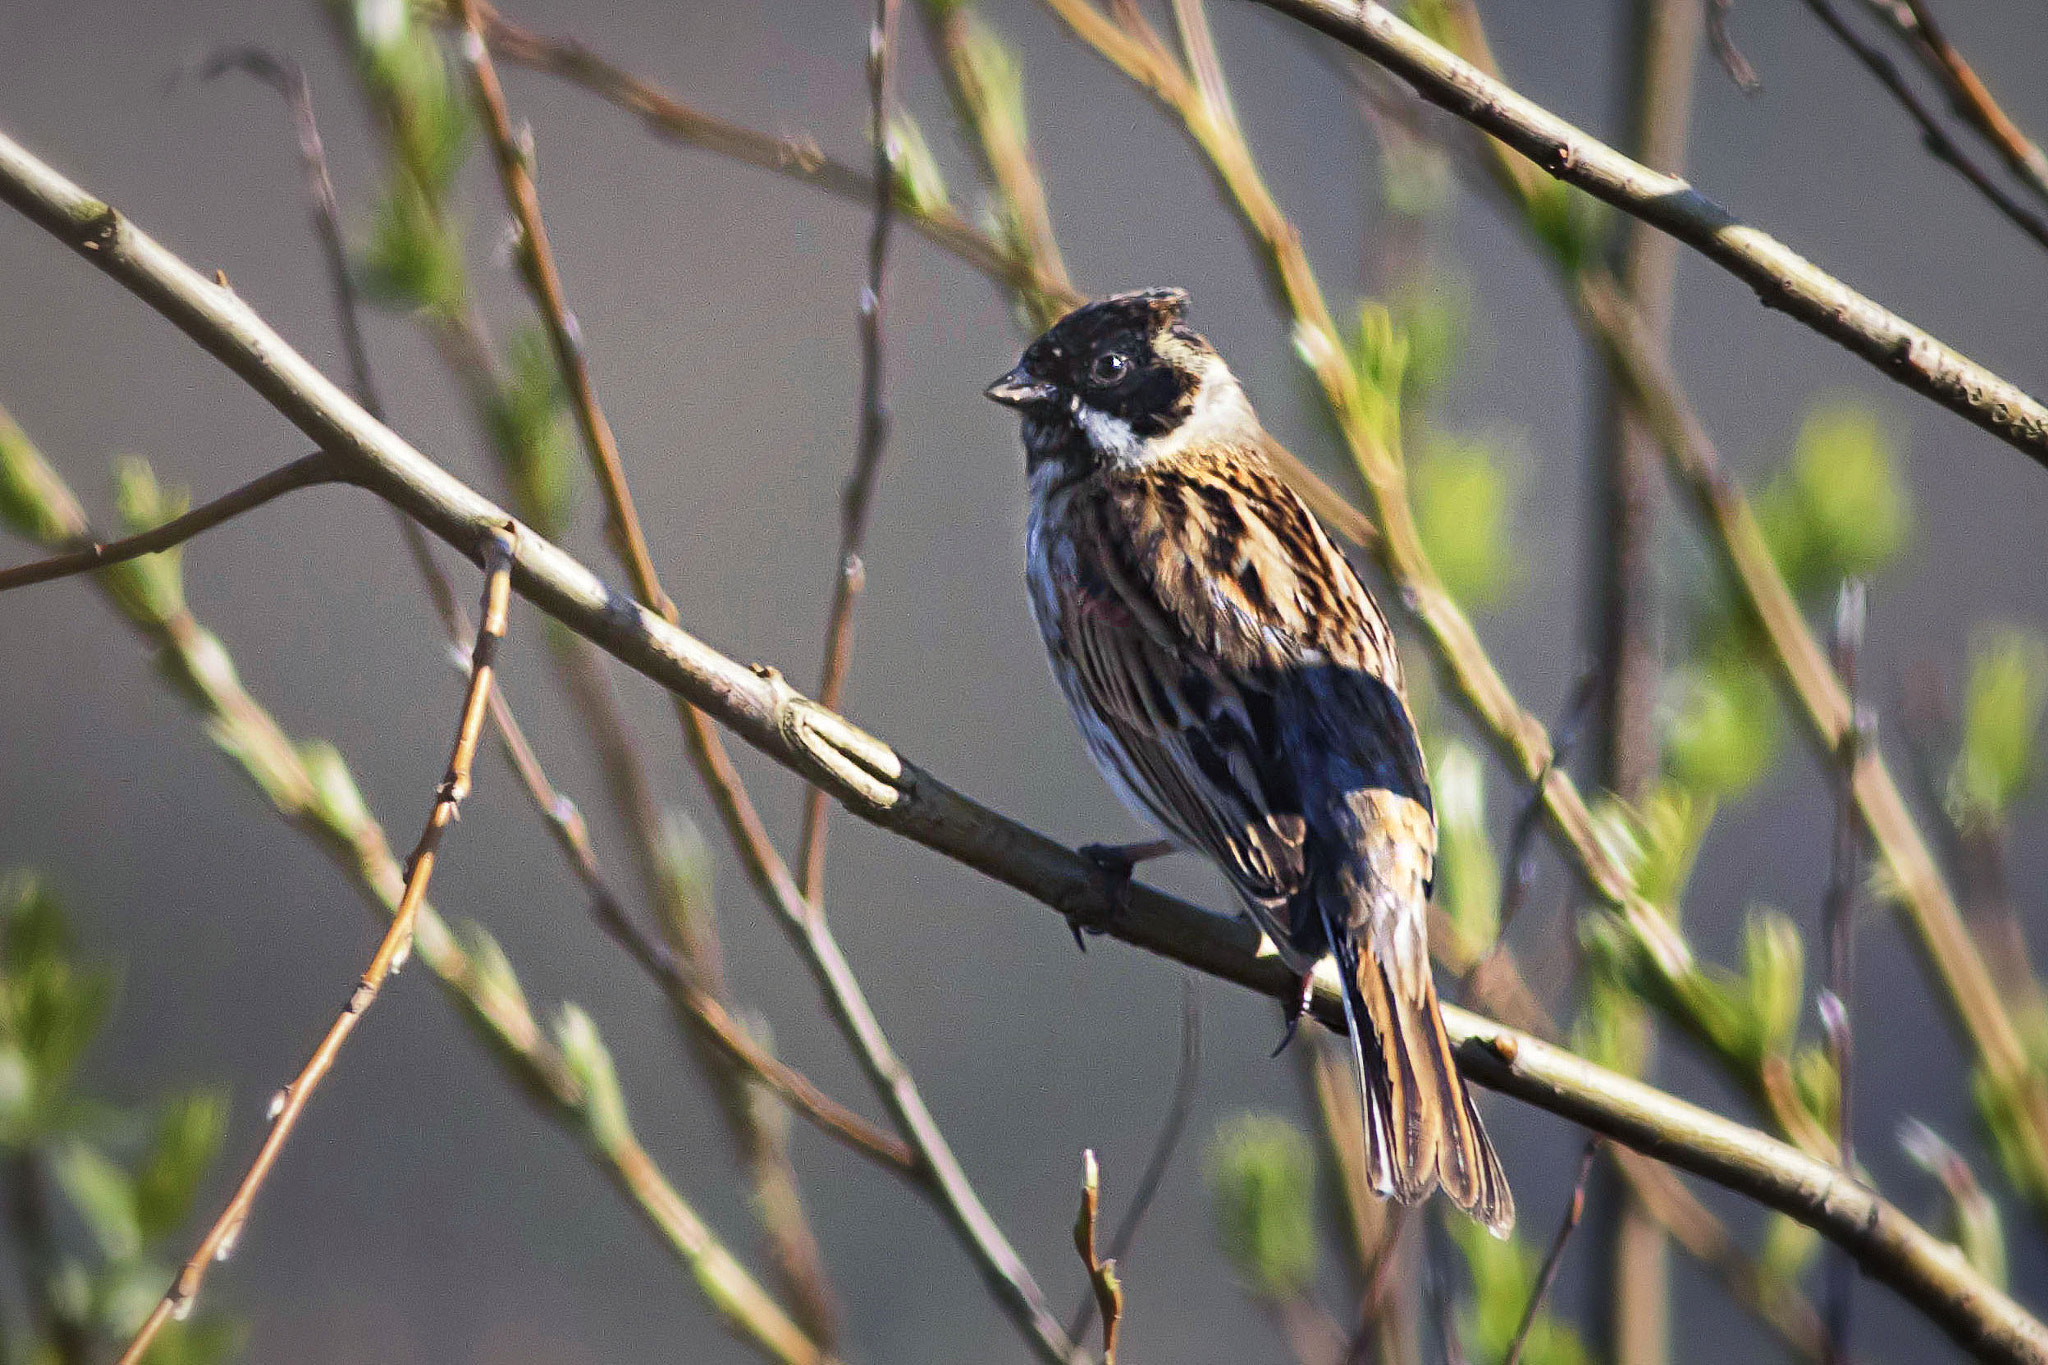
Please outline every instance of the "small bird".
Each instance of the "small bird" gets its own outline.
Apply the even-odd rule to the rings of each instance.
[[[1056,675],[1098,768],[1127,807],[1169,837],[1161,843],[1089,850],[1110,874],[1127,879],[1135,861],[1179,848],[1203,853],[1220,867],[1250,916],[1302,980],[1302,1003],[1289,1010],[1290,1038],[1318,959],[1335,954],[1363,1104],[1369,1178],[1380,1195],[1417,1203],[1437,1187],[1499,1236],[1513,1226],[1513,1195],[1454,1062],[1438,1006],[1425,935],[1437,837],[1429,785],[1388,621],[1343,555],[1271,465],[1272,441],[1222,357],[1185,322],[1186,292],[1158,289],[1116,295],[1074,310],[1038,338],[986,396],[1020,411],[1030,490],[1027,545],[1029,595]]]

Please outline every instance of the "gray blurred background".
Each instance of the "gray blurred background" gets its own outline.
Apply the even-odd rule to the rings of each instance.
[[[692,629],[726,651],[814,679],[843,478],[853,448],[864,211],[768,174],[653,141],[622,113],[543,77],[507,70],[512,107],[534,125],[547,219],[664,576]],[[251,1322],[248,1360],[545,1363],[752,1359],[565,1136],[512,1092],[420,969],[397,980],[316,1102],[210,1299]],[[74,581],[0,600],[0,864],[44,867],[68,894],[90,948],[126,963],[117,1019],[91,1065],[94,1085],[136,1101],[215,1078],[235,1087],[227,1154],[202,1201],[210,1213],[260,1136],[264,1098],[294,1070],[359,971],[377,931],[349,886],[227,766],[90,589]],[[1069,1240],[1080,1149],[1101,1151],[1111,1213],[1137,1176],[1167,1099],[1177,1043],[1177,970],[1110,942],[1083,956],[1045,909],[930,854],[842,818],[830,883],[839,936],[988,1203],[1063,1307],[1081,1287]],[[905,232],[890,283],[892,441],[877,503],[849,713],[970,794],[1070,842],[1134,837],[1076,741],[1030,628],[1020,572],[1022,480],[1013,420],[978,396],[1021,339],[991,285]],[[176,69],[219,43],[262,43],[307,64],[345,207],[359,229],[376,176],[363,116],[313,3],[13,1],[0,6],[0,125],[205,270],[217,268],[289,338],[338,375],[328,297],[300,203],[291,136],[272,94],[242,80],[165,92]],[[1734,22],[1767,90],[1747,99],[1715,68],[1702,71],[1690,170],[1706,192],[2015,382],[2048,390],[2048,259],[1919,149],[1911,125],[1799,4],[1749,0]],[[1906,393],[1691,257],[1679,271],[1677,364],[1729,461],[1757,478],[1781,461],[1814,394],[1862,394],[1894,423],[1918,503],[1916,550],[1875,588],[1865,676],[1889,717],[1912,664],[1954,666],[1975,621],[2041,624],[2048,477],[2006,446]],[[334,740],[397,844],[409,844],[439,773],[459,686],[387,514],[362,494],[303,493],[198,541],[185,560],[193,609],[228,641],[250,687],[294,733]],[[1033,3],[990,0],[983,12],[1022,51],[1035,132],[1069,264],[1086,290],[1178,283],[1283,440],[1341,475],[1243,238],[1176,129]],[[0,398],[105,519],[109,458],[139,452],[202,500],[302,452],[304,440],[179,334],[29,224],[0,214]],[[1455,246],[1476,282],[1478,349],[1451,402],[1452,424],[1508,430],[1524,456],[1520,593],[1481,627],[1519,697],[1553,715],[1579,666],[1590,396],[1584,350],[1543,267],[1485,203],[1465,205]],[[606,1030],[646,1145],[742,1254],[756,1251],[721,1127],[654,991],[589,924],[578,890],[492,755],[435,879],[434,901],[498,935],[539,1009],[578,1000]],[[508,14],[545,32],[569,31],[707,110],[864,161],[866,5],[520,2]],[[1244,1107],[1301,1110],[1268,1004],[1209,982],[1196,1124],[1126,1272],[1128,1361],[1279,1360],[1283,1348],[1213,1250],[1198,1149],[1216,1121]],[[857,1361],[1026,1360],[936,1215],[886,1177],[798,1125],[794,1144]],[[1213,15],[1249,132],[1339,311],[1363,288],[1375,207],[1372,153],[1344,81],[1310,35],[1262,9],[1220,0]],[[1952,1036],[1892,924],[1873,917],[1860,949],[1859,1146],[1889,1194],[1924,1214],[1936,1191],[1896,1154],[1897,1119],[1926,1117],[1988,1169]],[[1755,798],[1721,819],[1686,910],[1702,950],[1726,958],[1752,901],[1816,920],[1831,806],[1804,750]],[[1558,0],[1486,6],[1495,48],[1515,85],[1576,122],[1612,134],[1619,5]],[[720,907],[735,995],[771,1020],[783,1053],[836,1093],[877,1112],[802,971],[731,865],[721,862]],[[469,480],[490,479],[447,383],[408,327],[380,316],[370,335],[394,426]],[[1947,24],[2022,125],[2048,130],[2048,17],[2032,7],[1952,0]],[[1487,1102],[1533,1240],[1560,1212],[1580,1137],[1551,1117]],[[514,611],[506,681],[558,784],[601,809],[524,609]],[[1769,1348],[1691,1267],[1678,1260],[1680,1359],[1746,1359]],[[906,14],[903,87],[963,199],[973,181],[922,38]],[[706,814],[662,698],[625,674],[620,683],[673,803]],[[1538,986],[1561,989],[1569,962],[1553,867],[1515,932]],[[1860,1331],[1872,1357],[1905,1362],[1950,1349],[1880,1289],[1866,1289]],[[2011,880],[2038,935],[2048,843],[2038,802],[2019,813]],[[2048,1303],[2048,1247],[2015,1208],[2012,1281],[2022,1298]],[[471,164],[472,244],[485,259],[503,221],[483,160]],[[1742,1103],[1671,1044],[1663,1080],[1732,1113]],[[742,752],[767,811],[793,833],[797,784]],[[1220,906],[1208,873],[1175,859],[1160,880]],[[610,573],[588,495],[572,544]],[[509,275],[488,281],[497,318],[524,319]],[[1756,1220],[1709,1192],[1740,1229]]]

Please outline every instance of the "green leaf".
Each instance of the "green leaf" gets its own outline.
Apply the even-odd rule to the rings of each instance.
[[[553,1031],[565,1060],[582,1093],[583,1109],[591,1142],[602,1151],[615,1152],[630,1141],[631,1135],[625,1104],[612,1060],[593,1021],[578,1005],[564,1003]]]
[[[891,163],[898,203],[906,211],[922,217],[950,208],[950,198],[943,174],[916,120],[908,112],[899,112],[889,120],[888,131],[891,142]]]
[[[1435,901],[1444,911],[1458,939],[1459,958],[1474,962],[1491,947],[1498,935],[1501,873],[1487,829],[1484,767],[1478,754],[1467,743],[1446,741],[1435,764],[1433,785],[1439,828]]]
[[[79,1141],[61,1147],[52,1163],[52,1174],[108,1261],[124,1262],[135,1258],[142,1249],[143,1235],[137,1213],[137,1191],[132,1177],[96,1150]]]
[[[1911,536],[1913,505],[1900,473],[1897,449],[1885,425],[1870,408],[1853,400],[1836,400],[1813,405],[1801,427],[1790,464],[1755,500],[1760,527],[1794,593],[1810,599],[1834,591],[1841,578],[1871,575],[1897,557]]]
[[[355,269],[366,296],[388,307],[451,315],[460,311],[467,296],[466,269],[460,231],[437,213],[414,179],[395,175],[373,213],[369,237],[358,253]]]
[[[1746,657],[1725,651],[1706,661],[1683,665],[1671,671],[1667,684],[1671,698],[1664,737],[1664,763],[1674,782],[1704,797],[1727,798],[1749,790],[1769,772],[1778,755],[1781,726],[1780,704],[1768,674]]]
[[[1309,1139],[1283,1118],[1247,1113],[1223,1122],[1209,1146],[1207,1168],[1220,1245],[1253,1297],[1265,1302],[1285,1302],[1301,1297],[1314,1284],[1317,1264],[1317,1244],[1313,1207],[1314,1161]]]
[[[1803,943],[1797,926],[1782,914],[1764,907],[1752,908],[1745,921],[1745,964],[1750,1018],[1754,1027],[1756,1055],[1789,1056],[1796,1037],[1804,996]]]
[[[1498,606],[1507,598],[1517,579],[1512,524],[1515,482],[1495,450],[1486,443],[1431,436],[1410,468],[1410,491],[1420,538],[1428,555],[1454,597],[1468,609],[1481,610]]]
[[[512,484],[516,512],[546,536],[560,537],[575,507],[577,463],[573,457],[567,417],[567,397],[551,345],[544,333],[531,327],[515,337],[508,350],[506,374],[499,391],[491,397],[486,416],[491,439]]]
[[[2010,806],[2033,782],[2044,704],[2048,702],[2048,644],[2038,632],[2022,626],[2001,626],[1980,632],[1971,649],[1971,670],[1963,709],[1961,745],[1947,780],[1946,802],[1951,817],[1960,828],[1997,829]]]
[[[145,1242],[154,1242],[176,1231],[189,1213],[202,1181],[217,1156],[226,1130],[228,1102],[224,1091],[201,1091],[174,1099],[161,1114],[150,1146],[144,1154],[135,1178],[134,1205],[137,1228]]]

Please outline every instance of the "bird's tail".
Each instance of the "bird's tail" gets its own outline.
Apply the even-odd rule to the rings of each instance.
[[[1516,1215],[1510,1186],[1456,1066],[1441,1016],[1422,933],[1375,933],[1373,928],[1337,923],[1326,900],[1322,917],[1345,983],[1344,1006],[1364,1111],[1368,1175],[1376,1191],[1407,1203],[1419,1202],[1440,1185],[1447,1197],[1498,1236],[1507,1236]]]

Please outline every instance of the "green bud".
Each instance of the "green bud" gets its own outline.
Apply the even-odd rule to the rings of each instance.
[[[1760,906],[1751,910],[1745,921],[1745,963],[1748,999],[1756,1056],[1788,1056],[1796,1037],[1804,995],[1803,944],[1797,927],[1786,916]]]
[[[615,1152],[630,1141],[631,1135],[624,1099],[611,1058],[592,1019],[575,1003],[565,1003],[561,1008],[553,1033],[567,1066],[582,1093],[582,1106],[590,1141],[602,1151]]]

